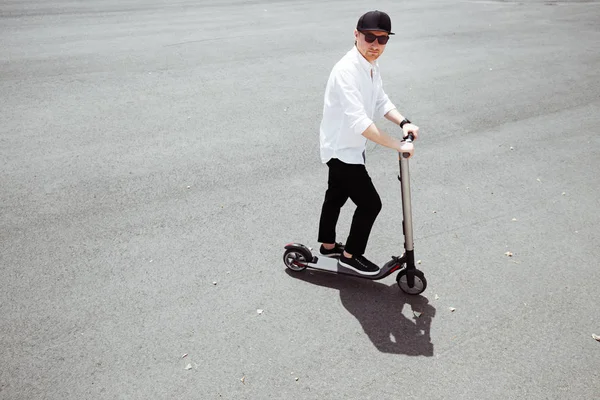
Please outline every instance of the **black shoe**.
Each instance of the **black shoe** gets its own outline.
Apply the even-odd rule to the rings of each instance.
[[[325,249],[323,245],[320,246],[319,253],[324,256],[331,257],[338,257],[343,254],[344,249],[344,245],[341,243],[335,243],[335,244],[334,248],[329,250]]]
[[[377,265],[368,260],[362,255],[353,256],[352,258],[347,258],[342,254],[338,261],[338,265],[347,268],[351,269],[365,275],[374,275],[378,273],[380,269]]]

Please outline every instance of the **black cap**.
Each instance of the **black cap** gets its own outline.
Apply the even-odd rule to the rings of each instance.
[[[376,10],[374,11],[370,11],[361,16],[358,21],[356,29],[359,31],[379,31],[386,32],[390,35],[395,35],[391,31],[391,20],[387,13],[380,11]]]

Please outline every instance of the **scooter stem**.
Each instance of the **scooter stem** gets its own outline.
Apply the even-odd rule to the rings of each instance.
[[[411,206],[410,180],[409,167],[409,162],[407,158],[403,157],[401,153],[399,153],[400,176],[399,177],[401,184],[402,204],[403,210],[403,228],[405,239],[405,249],[407,253],[411,252],[412,254],[414,244],[413,239],[412,213]]]

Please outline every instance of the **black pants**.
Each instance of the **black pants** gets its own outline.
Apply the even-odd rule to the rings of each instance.
[[[349,197],[357,207],[354,214],[349,234],[345,246],[347,252],[354,255],[364,255],[372,227],[382,207],[381,200],[363,164],[347,164],[337,159],[331,159],[327,164],[329,168],[328,185],[322,209],[320,220],[318,242],[323,243],[334,243],[336,239],[336,226],[342,207]]]

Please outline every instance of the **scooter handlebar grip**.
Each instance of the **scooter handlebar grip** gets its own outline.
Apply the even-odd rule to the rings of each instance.
[[[412,132],[409,132],[407,136],[403,138],[403,141],[411,142],[414,141],[414,136]]]

